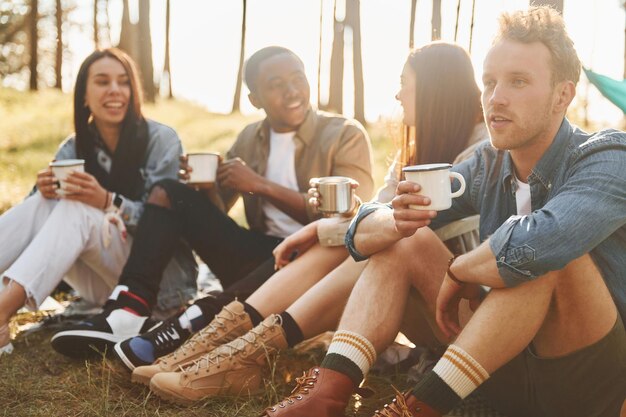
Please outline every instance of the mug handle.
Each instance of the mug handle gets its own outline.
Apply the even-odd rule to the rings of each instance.
[[[309,181],[309,186],[312,187],[318,187],[320,183],[320,178],[314,177],[316,178],[311,178]]]
[[[455,178],[459,181],[461,185],[459,189],[455,192],[451,194],[451,198],[455,198],[460,196],[464,193],[466,186],[465,180],[463,176],[459,173],[455,172],[450,172],[450,178]]]

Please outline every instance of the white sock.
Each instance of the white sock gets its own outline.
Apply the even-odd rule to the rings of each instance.
[[[326,355],[333,353],[344,357],[348,359],[358,366],[364,376],[368,374],[369,370],[376,360],[376,352],[372,344],[365,337],[353,332],[342,330],[337,330],[334,335]]]
[[[468,353],[461,348],[455,345],[450,345],[442,357],[432,370],[462,399],[465,398],[490,377],[487,371]]]
[[[200,308],[196,305],[192,305],[181,314],[178,319],[181,327],[190,331],[193,332],[192,321],[197,318],[202,316],[202,312]]]

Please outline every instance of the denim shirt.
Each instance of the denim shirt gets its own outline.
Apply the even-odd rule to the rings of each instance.
[[[572,126],[565,118],[552,143],[527,178],[531,195],[531,215],[518,216],[516,212],[514,167],[509,152],[495,149],[488,143],[480,145],[473,157],[451,169],[462,174],[468,185],[464,194],[454,200],[450,209],[439,212],[429,227],[436,229],[455,220],[480,213],[480,240],[488,239],[490,247],[496,259],[499,273],[507,287],[513,287],[549,272],[561,269],[571,261],[589,252],[603,277],[616,303],[622,319],[626,321],[626,134],[612,129],[590,134]],[[346,237],[346,244],[355,261],[365,259],[354,247],[354,236],[359,222],[374,210],[391,209],[390,205],[369,203],[362,206],[352,223]]]

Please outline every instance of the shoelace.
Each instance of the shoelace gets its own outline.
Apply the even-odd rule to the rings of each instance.
[[[374,416],[375,417],[413,417],[413,415],[410,411],[405,398],[404,394],[403,394],[393,386],[392,387],[396,394],[395,399],[389,404],[385,404],[382,411],[376,410]]]
[[[197,359],[190,365],[178,366],[183,373],[193,373],[197,374],[200,370],[208,368],[212,365],[219,367],[220,362],[244,351],[248,344],[255,344],[263,331],[278,324],[282,324],[282,318],[277,314],[275,321],[269,326],[263,323],[259,326],[251,330],[245,334],[230,342],[219,347]]]
[[[167,352],[171,351],[172,347],[178,345],[181,336],[177,330],[175,322],[173,321],[168,321],[161,326],[159,326],[158,330],[154,336],[155,350],[155,356],[160,357],[162,352]]]
[[[226,317],[220,314],[216,315],[214,320],[183,344],[170,355],[175,361],[179,355],[184,357],[187,356],[189,351],[193,351],[197,344],[201,344],[204,339],[215,333],[221,328],[226,328],[226,321],[235,321],[237,314],[226,307],[224,307],[225,312],[229,313],[230,317]]]
[[[278,403],[274,406],[269,408],[272,412],[276,410],[276,407],[283,408],[290,404],[294,404],[296,400],[302,400],[304,395],[308,394],[310,389],[314,387],[319,372],[316,368],[313,372],[313,375],[307,375],[305,371],[302,376],[296,378],[296,385],[292,391],[291,391],[290,395]]]

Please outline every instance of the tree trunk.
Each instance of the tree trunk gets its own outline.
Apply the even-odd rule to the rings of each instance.
[[[432,28],[431,37],[432,41],[441,39],[441,0],[433,0],[432,17],[431,22]]]
[[[347,0],[346,5],[346,20],[352,29],[353,37],[353,61],[354,83],[354,118],[363,124],[366,124],[364,113],[364,89],[363,70],[362,57],[361,38],[360,15],[360,0]]]
[[[411,0],[410,22],[409,33],[409,49],[413,50],[414,46],[414,38],[415,22],[416,14],[417,0]]]
[[[99,38],[99,29],[97,17],[98,17],[98,0],[94,0],[93,3],[93,37],[94,41],[95,49],[98,49],[100,45]]]
[[[545,5],[550,6],[556,10],[562,15],[563,13],[564,4],[564,0],[530,0],[528,5],[535,6]]]
[[[129,4],[128,0],[123,0],[123,8],[121,29],[118,47],[123,50],[127,52],[134,59],[136,59],[138,55],[137,50],[137,30],[136,26],[131,23],[130,20]]]
[[[470,29],[469,44],[468,51],[471,55],[473,38],[473,33],[475,17],[475,8],[476,0],[472,0],[472,9],[471,16]]]
[[[170,0],[166,0],[166,22],[165,45],[165,55],[164,62],[163,75],[167,80],[167,87],[168,89],[167,96],[169,99],[173,99],[172,81],[170,63]]]
[[[245,51],[246,20],[247,10],[247,0],[242,0],[242,5],[243,9],[242,14],[241,39],[240,44],[240,53],[238,70],[235,91],[231,113],[239,112],[240,106],[242,84],[243,74],[243,70]]]
[[[343,82],[344,60],[344,22],[338,21],[336,16],[337,0],[335,0],[334,17],[334,35],[331,54],[330,73],[329,100],[326,107],[328,110],[340,113],[343,111]]]
[[[457,4],[456,15],[455,25],[454,40],[456,43],[458,36],[459,20],[460,14],[461,0],[458,0]]]
[[[322,55],[323,33],[323,10],[324,0],[320,0],[320,9],[319,32],[319,40],[318,57],[317,80],[317,104],[318,108],[321,108],[321,69]]]
[[[37,26],[38,22],[38,0],[31,0],[30,21],[30,60],[29,65],[30,73],[29,82],[31,91],[38,91],[38,74],[37,70],[38,64],[38,30]]]
[[[152,46],[150,28],[150,0],[139,0],[138,41],[138,47],[139,57],[138,62],[141,69],[146,102],[155,102],[157,90],[154,81],[154,71],[152,55]]]
[[[55,19],[56,17],[56,36],[57,34],[56,43],[55,66],[55,88],[62,89],[62,75],[63,53],[63,39],[62,34],[63,12],[61,0],[56,0]]]

